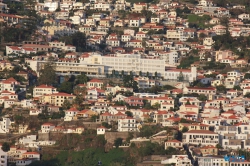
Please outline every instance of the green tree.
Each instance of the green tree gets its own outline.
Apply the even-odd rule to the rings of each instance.
[[[91,121],[94,122],[96,122],[97,119],[99,119],[99,115],[92,115],[91,117]]]
[[[190,123],[190,121],[186,119],[182,118],[181,117],[180,123]]]
[[[127,139],[126,137],[126,142],[130,142],[130,140],[134,138],[134,137],[133,133],[129,132],[128,135]]]
[[[117,148],[122,145],[123,138],[122,140],[122,138],[118,138],[114,140],[114,146]]]
[[[237,85],[232,88],[235,90],[241,90],[241,87],[238,85]]]
[[[199,95],[198,99],[201,101],[206,101],[207,100],[207,96],[203,95],[205,94],[200,94],[202,95]]]
[[[183,127],[181,132],[184,133],[188,131],[189,130],[188,127],[185,126]]]
[[[110,125],[106,122],[102,122],[102,126],[106,127],[107,128],[112,128],[112,125]]]
[[[223,147],[219,144],[217,144],[216,147],[218,149],[223,149]]]
[[[185,105],[191,105],[190,101],[188,99]]]
[[[133,113],[130,111],[126,111],[125,114],[129,117],[133,117]]]
[[[158,73],[156,71],[155,73],[155,78],[157,78],[158,77]]]
[[[158,110],[161,106],[161,104],[157,102],[153,105],[152,104],[153,109],[154,109]]]
[[[85,84],[89,81],[88,77],[84,74],[80,74],[82,75],[77,75],[76,78],[76,84]]]
[[[139,76],[142,76],[142,71],[139,71]]]
[[[72,105],[68,100],[64,100],[64,101],[62,105],[63,110],[68,110]]]
[[[64,117],[65,116],[65,112],[64,111],[60,111],[58,112],[53,112],[51,116],[51,119],[60,119]]]
[[[250,98],[250,93],[249,92],[245,94],[244,97],[246,98]]]
[[[111,94],[109,94],[106,96],[107,100],[111,102],[113,98],[113,95]]]
[[[73,83],[71,82],[65,81],[59,86],[58,91],[60,92],[64,92],[69,94],[73,93]]]
[[[76,47],[76,51],[78,52],[82,52],[86,50],[86,35],[84,33],[80,32],[77,32],[72,35],[70,36],[65,36],[60,38],[59,40],[64,42],[68,45],[74,45]]]
[[[216,86],[217,92],[222,93],[226,93],[227,90],[225,86],[223,85],[218,85],[220,86]]]
[[[38,79],[39,84],[41,84],[52,85],[56,83],[56,73],[54,68],[54,64],[51,60],[50,62],[45,63],[43,68],[39,71],[40,75]]]
[[[79,95],[81,94],[75,96],[77,97],[73,100],[73,104],[75,104],[79,109],[83,109],[81,107],[84,100],[84,99],[83,95]]]
[[[180,82],[184,81],[184,76],[182,72],[182,71],[179,73],[178,80]]]
[[[250,73],[245,73],[244,78],[245,79],[250,79]]]
[[[8,152],[10,150],[10,146],[9,143],[5,142],[2,144],[2,149],[4,152]]]

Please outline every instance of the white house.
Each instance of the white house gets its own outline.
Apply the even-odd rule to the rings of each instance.
[[[173,69],[165,71],[165,78],[169,79],[170,80],[177,80],[181,79],[186,80],[190,82],[192,82],[196,80],[197,78],[197,68],[195,67],[191,67],[191,69]]]
[[[69,109],[70,110],[65,111],[65,114],[64,121],[72,121],[75,116],[76,118],[76,116],[79,111],[78,109],[77,111],[77,109],[73,107]]]
[[[38,85],[40,86],[34,87],[33,92],[33,97],[37,97],[45,95],[45,94],[49,94],[58,93],[58,92],[55,87],[47,85]]]
[[[55,125],[51,123],[43,123],[45,124],[41,125],[41,132],[44,133],[48,133],[54,129],[55,127]]]
[[[0,133],[9,133],[9,130],[11,126],[11,123],[14,123],[9,120],[11,119],[7,118],[3,118],[2,122],[1,120],[0,123]]]
[[[139,18],[131,18],[129,21],[129,27],[140,27],[141,25],[141,19]]]
[[[107,130],[107,128],[103,126],[101,126],[97,128],[97,135],[104,135],[106,130]]]
[[[138,131],[136,120],[135,118],[128,117],[123,119],[118,119],[118,131],[121,132],[137,131]]]
[[[172,158],[171,158],[164,160],[161,161],[161,164],[167,165],[170,164],[175,164],[177,166],[190,166],[192,165],[191,160],[190,161],[187,155],[172,155]]]
[[[219,142],[219,137],[217,133],[207,130],[191,130],[183,134],[183,144],[191,144],[200,145],[198,144],[205,145],[212,145],[216,146]]]
[[[4,152],[2,149],[2,145],[0,145],[0,166],[7,166],[7,152]]]

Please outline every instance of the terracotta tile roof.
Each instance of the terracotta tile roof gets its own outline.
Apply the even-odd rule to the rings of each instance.
[[[191,133],[196,134],[215,134],[217,133],[207,130],[191,130],[189,131],[183,134]]]
[[[41,126],[56,126],[54,124],[50,123],[45,123]]]
[[[101,80],[97,79],[93,79],[88,82],[94,82],[103,83]]]
[[[181,143],[181,141],[179,141],[175,139],[176,140],[169,140],[165,142],[170,142]]]

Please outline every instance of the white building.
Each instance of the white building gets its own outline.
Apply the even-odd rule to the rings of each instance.
[[[168,164],[175,164],[177,166],[192,166],[191,161],[191,159],[190,161],[187,155],[172,155],[172,158],[171,158],[164,160],[161,161],[161,164],[167,165]]]
[[[48,133],[54,129],[55,127],[55,125],[51,123],[43,123],[45,124],[41,125],[41,132],[44,133]]]
[[[0,166],[7,166],[7,152],[4,152],[2,149],[2,144],[0,147]]]
[[[107,3],[98,2],[100,3],[95,3],[94,5],[94,9],[104,11],[111,11],[111,4]]]
[[[123,119],[118,119],[118,131],[121,132],[137,131],[138,131],[136,120],[135,118],[128,117]]]
[[[183,144],[191,144],[200,145],[198,144],[205,145],[212,145],[216,146],[219,142],[219,138],[218,134],[208,130],[191,130],[183,134]]]
[[[16,46],[6,46],[6,55],[9,56],[20,56],[24,54],[30,55],[28,54],[34,53],[35,55],[36,51],[37,50],[30,48],[24,48]]]
[[[102,56],[100,55],[90,56],[88,60],[92,63],[102,64],[105,65],[104,73],[109,73],[111,74],[113,70],[121,72],[124,71],[127,75],[131,70],[134,74],[139,75],[140,70],[145,76],[148,71],[151,77],[152,75],[153,77],[156,71],[159,77],[160,77],[164,76],[165,70],[165,61],[161,59],[157,59],[145,58],[138,54],[120,54],[118,53],[114,56]]]
[[[65,114],[64,121],[72,121],[75,116],[76,116],[79,111],[75,108],[70,108],[69,110],[65,111]]]
[[[47,11],[53,12],[60,7],[60,3],[57,1],[53,2],[55,1],[45,1],[44,4],[44,8],[47,9],[49,10]]]
[[[152,80],[147,77],[137,77],[133,79],[138,83],[138,87],[143,89],[145,88],[149,88],[155,86],[159,86],[161,85],[159,81],[155,80]]]
[[[129,27],[140,27],[141,25],[141,19],[139,18],[131,18],[129,21]]]
[[[179,80],[181,78],[186,81],[192,82],[196,80],[197,78],[197,68],[195,67],[191,67],[191,69],[175,69],[167,70],[165,73],[164,78],[171,80]]]
[[[14,123],[9,120],[11,119],[7,118],[3,118],[2,122],[1,120],[0,123],[0,133],[9,133],[9,130],[11,126],[11,123]]]
[[[103,126],[101,126],[97,128],[97,135],[104,135],[106,130],[107,130],[107,128]]]
[[[42,85],[35,87],[33,90],[33,97],[37,97],[42,96],[48,94],[58,93],[58,92],[55,87],[47,85]]]
[[[228,161],[225,161],[224,157],[216,156],[217,157],[211,156],[212,157],[206,156],[204,157],[198,157],[198,164],[203,166],[207,166],[212,165],[210,166],[214,165],[227,166],[228,166]]]
[[[68,36],[72,35],[77,32],[79,31],[77,30],[72,28],[66,27],[59,29],[55,29],[54,32],[55,35],[64,36]]]

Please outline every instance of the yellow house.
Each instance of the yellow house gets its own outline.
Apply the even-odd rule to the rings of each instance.
[[[52,104],[54,105],[57,106],[62,106],[65,100],[69,101],[71,104],[72,102],[76,97],[75,95],[59,92],[60,93],[56,93],[47,95],[40,96],[39,100],[41,101],[39,102]]]
[[[154,105],[156,103],[162,104],[163,103],[169,103],[173,105],[174,105],[174,99],[171,97],[158,97],[150,99],[149,98],[151,105]]]
[[[88,118],[94,115],[98,115],[96,114],[98,113],[91,110],[83,110],[79,112],[78,112],[76,116],[79,118]]]
[[[185,127],[186,127],[190,130],[209,130],[209,125],[207,125],[199,123],[191,123],[193,124],[187,123],[179,123],[179,130],[181,130]]]
[[[200,150],[202,154],[202,156],[213,155],[218,155],[218,150],[215,146],[211,145],[206,145],[208,146],[204,146],[200,148]]]
[[[104,83],[100,80],[98,79],[93,79],[88,82],[87,83],[87,87],[90,88],[99,88],[99,89],[103,88]]]
[[[199,107],[195,105],[186,105],[184,104],[180,106],[180,108],[179,112],[194,112],[198,114],[199,112]]]
[[[169,140],[165,142],[165,149],[167,149],[169,147],[179,148],[183,148],[183,145],[181,141],[175,140]]]
[[[6,69],[7,70],[12,70],[14,67],[10,62],[6,61],[0,61],[0,71],[2,71]]]
[[[147,3],[144,3],[140,2],[138,3],[134,3],[132,10],[135,12],[139,13],[140,12],[145,9],[147,9]]]
[[[211,82],[211,86],[215,87],[221,85],[225,84],[224,83],[224,81],[222,80],[217,79],[219,80],[212,80]]]

